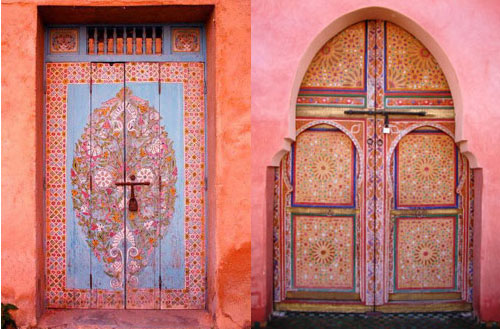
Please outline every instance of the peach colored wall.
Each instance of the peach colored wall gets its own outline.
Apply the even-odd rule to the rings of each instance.
[[[312,57],[326,41],[347,26],[363,19],[383,19],[395,22],[419,38],[435,56],[446,74],[455,101],[457,118],[456,140],[460,143],[461,150],[467,154],[473,166],[482,168],[482,203],[479,210],[481,233],[475,242],[476,273],[475,284],[476,293],[475,310],[484,321],[500,320],[500,285],[498,281],[500,270],[500,240],[495,238],[500,229],[500,222],[496,216],[500,203],[500,166],[497,159],[500,148],[500,110],[497,105],[498,93],[500,89],[500,65],[497,59],[500,49],[500,2],[493,0],[441,0],[400,1],[396,0],[319,0],[313,1],[291,0],[252,0],[252,321],[265,321],[271,308],[272,296],[272,269],[267,258],[272,247],[269,231],[272,213],[267,205],[266,190],[271,182],[266,179],[266,168],[277,165],[282,154],[287,151],[294,136],[294,103],[302,77]]]
[[[18,312],[20,323],[35,325],[36,312],[37,286],[38,280],[43,277],[38,267],[40,255],[38,251],[37,239],[39,239],[38,225],[43,219],[39,201],[42,196],[41,189],[40,160],[37,156],[40,152],[37,145],[40,135],[40,128],[37,110],[41,110],[37,103],[36,54],[37,19],[36,4],[24,4],[22,5],[2,5],[2,12],[2,148],[2,233],[2,302],[13,301],[24,312]],[[15,69],[5,69],[10,67]]]
[[[19,306],[16,317],[20,325],[35,325],[43,307],[41,302],[43,287],[43,215],[42,174],[43,163],[42,144],[42,56],[41,48],[42,26],[38,19],[37,5],[98,6],[175,5],[214,5],[212,15],[207,23],[209,59],[207,63],[208,96],[207,101],[209,115],[208,132],[209,200],[208,237],[208,307],[218,328],[241,328],[249,326],[250,318],[250,176],[250,1],[212,0],[129,1],[63,1],[18,1],[2,0],[2,225],[2,302],[10,302]]]

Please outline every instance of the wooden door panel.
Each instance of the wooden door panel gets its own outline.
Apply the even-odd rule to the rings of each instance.
[[[126,63],[125,100],[126,116],[125,120],[126,132],[126,177],[129,182],[134,175],[136,182],[149,183],[149,185],[134,186],[134,193],[138,206],[138,211],[130,211],[125,206],[126,216],[126,228],[134,237],[126,247],[126,297],[126,307],[137,309],[152,309],[160,307],[159,284],[160,250],[158,246],[164,235],[173,213],[173,201],[176,197],[169,191],[174,187],[177,177],[171,174],[176,169],[175,162],[175,155],[172,149],[172,141],[167,137],[167,133],[164,127],[160,125],[160,112],[159,63]],[[160,177],[168,177],[169,173],[172,179],[170,183],[160,190]],[[160,208],[161,198],[166,203],[164,207]],[[127,194],[130,199],[131,188],[127,187]],[[160,170],[169,167],[170,171]]]
[[[164,309],[177,308],[204,309],[205,305],[205,277],[206,273],[205,258],[205,123],[204,63],[160,63],[161,96],[160,101],[161,125],[165,126],[173,144],[173,149],[176,155],[177,173],[172,166],[161,169],[171,173],[166,177],[162,177],[162,193],[172,193],[173,189],[168,190],[166,187],[173,182],[173,174],[177,175],[175,186],[177,193],[174,206],[175,210],[166,234],[160,245],[161,263],[160,272],[162,280],[160,308]],[[162,200],[160,206],[166,207],[168,200]],[[163,153],[164,158],[168,160],[169,154]]]
[[[85,138],[90,147],[92,184],[91,199],[91,210],[88,224],[85,228],[89,231],[88,241],[92,255],[92,308],[123,308],[125,299],[125,264],[124,244],[131,239],[130,233],[125,232],[124,225],[124,211],[127,199],[122,187],[116,187],[115,182],[123,181],[125,173],[124,107],[124,64],[91,63],[91,70],[91,103],[92,113],[89,124],[90,130]]]
[[[356,174],[356,151],[353,143],[347,135],[338,129],[331,127],[329,128],[312,128],[298,135],[294,150],[293,181],[294,186],[293,197],[293,206],[321,206],[346,207],[355,208]]]
[[[47,64],[47,307],[77,308],[203,308],[205,303],[204,182],[205,141],[204,124],[204,63],[82,63],[60,64]],[[127,210],[132,188],[116,186],[116,182],[131,182],[130,175],[136,175],[136,181],[147,181],[151,185],[134,188],[138,211]]]
[[[46,266],[47,270],[46,281],[47,288],[46,293],[48,307],[59,308],[73,307],[86,308],[90,307],[90,253],[83,235],[79,233],[78,217],[83,216],[89,211],[90,180],[88,175],[82,175],[75,177],[73,167],[73,159],[64,155],[70,149],[72,153],[90,112],[89,99],[90,65],[86,63],[78,64],[71,64],[55,63],[46,65],[47,96],[46,109],[46,229],[47,243]],[[71,197],[73,189],[72,184],[76,180],[80,181],[82,196],[88,196],[76,200]],[[90,155],[86,153],[80,165],[87,174],[90,169]],[[67,106],[66,101],[73,101],[80,98],[79,107]]]
[[[354,216],[319,216],[297,215],[293,214],[292,219],[293,232],[292,237],[293,252],[292,259],[292,289],[303,290],[337,291],[354,292],[355,288],[356,247],[355,220]]]
[[[408,134],[401,139],[395,151],[395,208],[426,208],[433,207],[438,208],[457,207],[457,195],[456,191],[458,170],[457,155],[457,149],[453,140],[446,134],[435,129],[423,128]]]
[[[430,217],[395,217],[394,239],[395,243],[394,252],[394,266],[395,270],[394,281],[394,292],[443,292],[457,290],[457,268],[457,216],[434,216]]]

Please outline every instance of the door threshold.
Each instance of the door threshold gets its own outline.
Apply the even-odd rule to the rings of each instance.
[[[39,321],[37,328],[44,329],[60,329],[64,328],[87,329],[111,329],[132,328],[137,329],[142,328],[155,329],[181,329],[194,328],[209,329],[213,327],[213,322],[208,310],[107,310],[85,309],[48,309],[42,316]]]
[[[432,301],[390,302],[384,305],[380,305],[375,308],[375,312],[388,313],[402,313],[425,312],[465,312],[472,311],[472,305],[463,301],[442,300],[438,301]],[[273,308],[277,311],[314,312],[358,313],[373,312],[373,306],[366,305],[359,303],[354,303],[322,301],[299,301],[298,300],[275,303]]]

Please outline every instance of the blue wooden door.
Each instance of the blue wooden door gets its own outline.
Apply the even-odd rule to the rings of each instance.
[[[47,301],[49,307],[158,309],[163,308],[203,308],[205,290],[204,231],[204,120],[203,63],[149,63],[61,63],[47,64]]]

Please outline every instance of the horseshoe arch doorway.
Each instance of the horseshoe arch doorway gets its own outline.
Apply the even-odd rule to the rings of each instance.
[[[274,202],[274,309],[279,310],[308,311],[359,312],[375,311],[388,312],[470,310],[472,299],[472,236],[474,179],[467,160],[459,151],[454,139],[455,127],[453,101],[445,76],[431,53],[410,33],[390,22],[368,20],[350,26],[328,41],[314,57],[302,81],[296,104],[296,139],[289,154],[285,155],[275,173]]]

